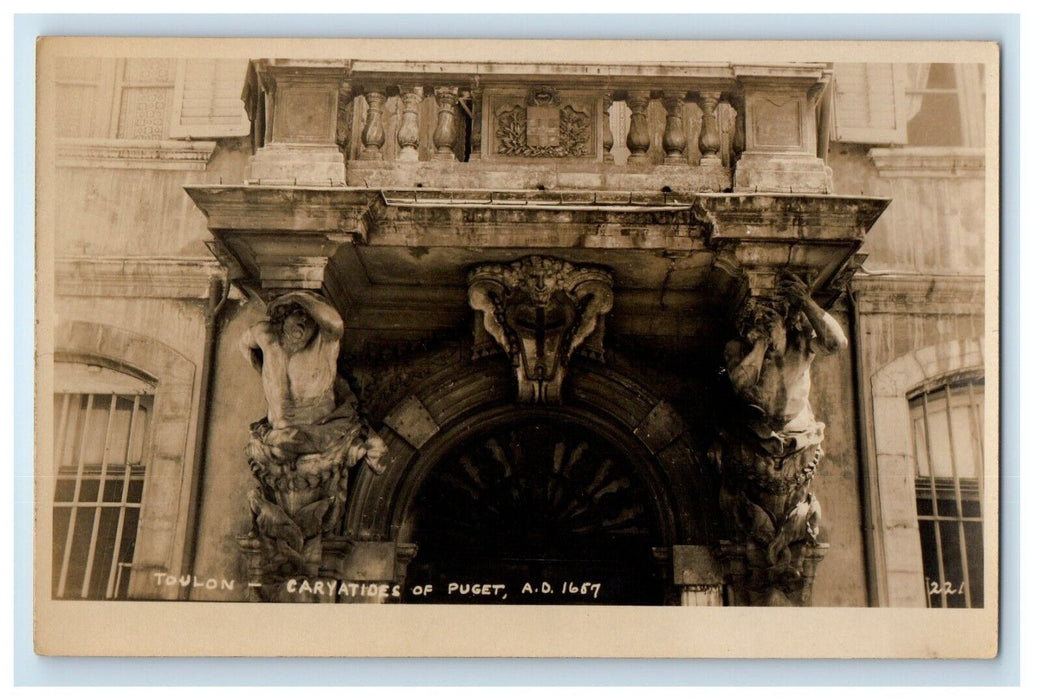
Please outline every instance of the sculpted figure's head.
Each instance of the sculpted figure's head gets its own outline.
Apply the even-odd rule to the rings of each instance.
[[[779,327],[783,327],[783,321],[788,317],[788,304],[781,300],[772,300],[768,301],[763,299],[755,300],[750,299],[743,306],[737,318],[737,329],[742,338],[751,343],[755,342],[757,338],[764,337],[769,338],[776,334]]]
[[[318,328],[317,323],[303,307],[295,303],[291,303],[278,306],[271,311],[271,323],[278,330],[281,343],[287,352],[295,352],[301,350],[309,344],[317,332]]]

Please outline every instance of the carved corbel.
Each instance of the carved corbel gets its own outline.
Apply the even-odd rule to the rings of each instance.
[[[490,353],[496,344],[506,352],[514,365],[518,382],[518,399],[526,403],[560,403],[561,388],[567,365],[576,350],[583,345],[595,356],[602,355],[603,317],[613,306],[612,278],[609,272],[598,268],[574,265],[554,258],[531,256],[508,265],[492,264],[479,266],[470,273],[468,299],[475,312],[475,358]]]

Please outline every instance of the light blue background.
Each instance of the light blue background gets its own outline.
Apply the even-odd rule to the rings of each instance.
[[[16,685],[477,685],[825,685],[1017,685],[1020,672],[1020,497],[1019,384],[1020,351],[1019,184],[1020,158],[1020,23],[1018,15],[645,15],[415,15],[411,16],[239,15],[17,15],[14,24],[14,292],[14,541],[14,679]],[[69,659],[37,657],[32,652],[32,454],[34,71],[35,37],[43,35],[298,37],[684,39],[879,39],[994,40],[1002,45],[1002,338],[1001,615],[1000,658],[991,661],[689,660],[207,659]]]

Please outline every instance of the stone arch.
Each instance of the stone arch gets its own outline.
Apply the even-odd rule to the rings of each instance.
[[[98,364],[142,379],[154,387],[152,423],[148,440],[148,460],[138,538],[131,571],[130,594],[132,598],[158,598],[152,573],[178,573],[187,524],[190,457],[187,453],[195,388],[196,366],[188,358],[156,339],[113,326],[83,321],[69,321],[59,325],[55,332],[54,357],[56,361]]]
[[[522,409],[516,402],[516,383],[499,356],[476,362],[459,361],[416,383],[386,415],[381,435],[389,447],[384,462],[387,471],[378,476],[365,469],[359,473],[352,490],[345,534],[354,539],[396,541],[411,500],[441,454],[490,422],[505,421]],[[701,471],[691,440],[681,419],[671,407],[638,382],[598,362],[576,359],[565,381],[563,406],[555,409],[590,427],[630,452],[653,499],[665,544],[707,544],[713,540],[711,533],[716,494]]]
[[[923,569],[918,527],[915,485],[915,462],[908,394],[926,383],[971,370],[983,371],[983,337],[976,339],[952,340],[909,352],[883,366],[871,378],[874,456],[878,478],[879,510],[885,566],[884,571],[890,606],[924,607]]]

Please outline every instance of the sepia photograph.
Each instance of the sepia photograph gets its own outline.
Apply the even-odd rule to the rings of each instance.
[[[38,43],[37,95],[35,641],[38,654],[145,655],[994,657],[998,636],[998,45],[979,43],[256,40],[45,38]]]

